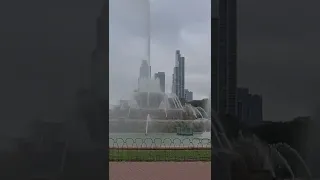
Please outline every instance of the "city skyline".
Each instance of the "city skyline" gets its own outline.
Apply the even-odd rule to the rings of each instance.
[[[315,5],[290,2],[294,7],[307,8],[312,9],[301,16],[290,10],[291,21],[284,15],[282,10],[289,1],[279,2],[274,1],[262,2],[258,5],[252,0],[238,1],[238,17],[239,21],[238,34],[239,53],[238,58],[238,85],[242,87],[249,87],[253,93],[263,94],[263,105],[265,120],[278,121],[286,121],[298,116],[314,114],[318,100],[314,100],[317,94],[318,63],[313,60],[318,56],[314,48],[318,36],[314,33],[318,28],[313,26],[314,16],[309,13],[316,13]],[[157,8],[153,7],[152,13],[152,28],[153,44],[150,52],[157,58],[152,61],[153,72],[165,71],[171,73],[173,64],[172,55],[177,48],[186,53],[190,46],[189,44],[181,48],[175,39],[187,38],[183,42],[192,40],[197,45],[207,41],[204,51],[211,53],[210,44],[207,40],[212,36],[201,33],[207,29],[210,33],[210,23],[203,23],[202,17],[207,13],[210,17],[209,2],[187,0],[183,1],[171,1],[165,0],[157,2]],[[130,1],[118,1],[110,1],[111,7],[113,2],[118,3],[115,9],[118,13],[115,17],[110,10],[110,43],[114,43],[110,47],[110,66],[119,67],[129,61],[127,67],[135,66],[134,72],[125,67],[122,72],[116,73],[117,69],[110,70],[110,76],[119,74],[119,79],[110,80],[110,98],[118,99],[123,98],[120,94],[130,94],[130,92],[119,89],[118,94],[111,94],[127,83],[133,88],[136,84],[136,79],[130,79],[120,76],[126,73],[129,77],[137,75],[140,62],[145,57],[124,55],[120,58],[112,57],[112,49],[129,49],[137,52],[136,45],[131,43],[143,40],[143,31],[131,23],[127,26],[123,25],[128,21],[128,16],[132,17],[137,11],[131,12],[137,4]],[[204,69],[204,72],[210,72],[203,58],[199,58],[200,63],[196,64],[197,61],[190,61],[186,71],[191,72],[191,84],[195,85],[204,84],[205,78],[211,76],[204,73],[198,74],[192,69]],[[298,19],[302,16],[313,20],[293,22],[293,19]],[[171,82],[171,77],[167,74],[166,81],[166,88]],[[311,33],[304,34],[304,27],[309,27]],[[206,88],[199,90],[194,88],[194,92],[207,92]],[[192,60],[197,60],[193,55],[185,54]],[[115,31],[126,35],[119,38]],[[162,68],[165,64],[169,64],[168,70]],[[274,14],[270,15],[269,9],[274,9]],[[281,18],[281,23],[273,18],[277,17]],[[158,52],[152,51],[157,46]],[[131,5],[123,6],[124,2]],[[309,63],[301,64],[302,60]],[[200,99],[195,93],[195,99]],[[164,8],[169,6],[178,8]],[[111,27],[114,23],[118,27]],[[124,46],[122,42],[127,42]],[[117,54],[121,52],[115,50]],[[135,84],[130,84],[131,80]],[[275,3],[279,4],[276,8]],[[194,9],[195,5],[199,8]]]
[[[185,68],[186,79],[185,86],[194,92],[194,99],[201,99],[210,96],[210,82],[211,84],[210,69],[211,54],[210,45],[210,16],[210,0],[198,2],[191,0],[181,1],[166,1],[155,1],[151,3],[151,62],[152,74],[159,72],[166,72],[166,77],[165,82],[166,92],[171,92],[172,72],[175,62],[174,54],[177,49],[182,51],[188,62]],[[115,67],[110,70],[110,101],[116,103],[118,99],[127,99],[132,94],[132,90],[136,88],[140,64],[143,59],[147,59],[146,55],[147,49],[143,48],[147,42],[146,31],[147,24],[142,22],[148,18],[143,19],[144,5],[137,2],[143,2],[140,0],[134,3],[127,1],[119,0],[121,1],[110,1],[110,10],[109,14],[110,24],[109,29],[110,45],[110,67]],[[196,6],[203,10],[195,15],[189,15],[190,7]],[[121,9],[117,8],[126,1],[127,5]],[[182,3],[184,5],[177,9],[171,9]],[[163,18],[168,16],[168,13],[176,18]]]
[[[193,91],[191,91],[185,87],[185,71],[184,73],[185,67],[185,58],[180,52],[180,50],[176,50],[175,53],[175,66],[173,67],[172,82],[171,86],[171,91],[166,91],[166,80],[165,82],[166,77],[166,73],[164,72],[158,72],[154,73],[153,79],[159,79],[160,87],[161,91],[165,93],[173,93],[177,95],[180,99],[184,99],[193,100]],[[140,67],[138,82],[141,78],[149,78],[149,74],[152,74],[151,70],[152,66],[147,63],[150,63],[146,60],[142,60]]]

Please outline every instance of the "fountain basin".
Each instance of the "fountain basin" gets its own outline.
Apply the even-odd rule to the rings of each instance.
[[[188,127],[177,127],[177,135],[182,136],[193,136],[193,129]]]
[[[114,147],[118,148],[125,147],[192,147],[211,148],[211,140],[209,139],[205,139],[201,138],[201,133],[195,133],[191,136],[180,136],[175,133],[149,133],[146,137],[145,133],[113,133],[109,134],[109,147]]]

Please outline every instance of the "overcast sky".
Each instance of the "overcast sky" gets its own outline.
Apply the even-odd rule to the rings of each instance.
[[[255,93],[263,94],[264,116],[266,120],[289,120],[297,116],[310,115],[314,115],[315,107],[319,106],[320,78],[320,56],[319,51],[320,33],[320,25],[317,20],[320,18],[319,1],[305,0],[306,1],[292,0],[284,0],[280,1],[276,0],[240,0],[238,10],[238,31],[239,35],[238,54],[238,85],[249,87]]]
[[[96,35],[96,19],[100,13],[102,5],[102,0],[62,0],[48,1],[36,0],[30,1],[17,0],[13,1],[0,1],[0,20],[1,24],[0,33],[0,73],[1,91],[0,128],[9,132],[14,132],[9,127],[24,127],[26,122],[41,114],[51,117],[61,118],[75,106],[75,92],[80,88],[84,70],[91,61],[91,54],[95,47]],[[239,41],[238,68],[239,86],[249,87],[253,93],[262,94],[264,99],[264,115],[266,120],[287,120],[300,115],[312,115],[315,107],[319,102],[320,56],[319,51],[320,33],[320,26],[317,22],[320,17],[319,1],[307,0],[303,1],[293,0],[238,0],[239,9],[238,33]],[[165,71],[167,75],[167,88],[171,87],[171,75],[173,70],[175,49],[179,49],[186,58],[186,87],[195,92],[197,98],[208,95],[210,84],[210,26],[209,22],[210,6],[208,0],[155,0],[152,6],[152,72]],[[115,94],[112,99],[127,95],[136,87],[140,62],[145,57],[143,39],[146,35],[142,8],[144,3],[137,3],[141,0],[112,0],[110,6],[118,4],[118,9],[110,9],[110,67],[115,67],[110,70],[110,92]],[[119,8],[123,2],[127,3]],[[132,24],[128,19],[133,19]]]
[[[318,71],[320,64],[317,45],[320,38],[319,31],[320,27],[315,21],[320,15],[316,7],[317,2],[312,1],[302,4],[298,1],[256,0],[240,0],[238,4],[238,85],[242,87],[249,87],[252,93],[263,94],[264,119],[269,120],[288,120],[297,116],[310,115],[314,112],[316,98],[320,88],[318,84],[320,75]],[[151,60],[152,72],[166,71],[166,90],[170,91],[172,74],[174,63],[174,51],[179,48],[186,59],[186,88],[194,91],[196,99],[209,95],[210,82],[210,0],[154,0],[151,4],[152,37]],[[127,98],[132,90],[137,84],[138,73],[141,60],[145,57],[147,28],[146,21],[147,5],[144,0],[110,0],[110,100],[114,101],[119,98]]]
[[[211,36],[210,25],[211,17],[210,0],[153,0],[151,3],[151,47],[151,57],[152,75],[157,72],[162,71],[166,72],[166,91],[171,93],[172,76],[175,59],[175,50],[179,49],[185,58],[185,88],[194,92],[194,99],[198,99],[208,97],[210,93],[210,85],[211,81],[210,74],[211,48],[210,44]],[[137,86],[139,74],[139,69],[142,59],[147,59],[148,13],[149,9],[147,0],[109,0],[110,8],[109,16],[110,24],[109,28],[110,40],[110,47],[109,51],[110,55],[110,99],[111,103],[116,103],[121,98],[129,98],[133,91]]]

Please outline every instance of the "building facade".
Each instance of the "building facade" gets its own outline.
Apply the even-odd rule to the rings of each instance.
[[[157,72],[159,73],[155,73],[154,77],[155,79],[159,79],[160,83],[160,87],[162,92],[165,92],[165,72]]]
[[[188,102],[193,100],[193,92],[188,90],[189,89],[185,89],[184,91],[185,95],[185,100]]]
[[[184,99],[185,95],[184,96],[185,80],[185,58],[181,55],[180,50],[176,50],[175,59],[175,64],[173,76],[172,89],[172,93],[175,93],[180,99]]]
[[[142,60],[142,62],[140,68],[139,79],[144,78],[149,78],[150,68],[147,60]]]
[[[96,46],[91,56],[90,73],[90,80],[87,81],[89,87],[88,87],[97,98],[102,101],[106,101],[110,98],[108,93],[109,89],[107,81],[108,83],[109,81],[108,76],[109,70],[108,61],[108,56],[109,38],[107,33],[104,32],[108,32],[108,8],[107,4],[104,4],[100,15],[97,19],[96,22]]]
[[[212,74],[212,81],[213,85],[212,92],[212,108],[220,114],[228,114],[236,116],[237,114],[237,47],[237,0],[215,0],[212,16],[212,32],[212,46],[213,52],[212,61],[213,65]]]
[[[238,96],[237,107],[238,108],[237,112],[239,120],[239,121],[247,124],[251,124],[260,123],[263,119],[263,104],[262,97],[261,95],[251,94],[250,93],[248,88],[238,88],[237,92]]]

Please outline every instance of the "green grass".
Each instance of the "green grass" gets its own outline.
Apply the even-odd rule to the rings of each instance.
[[[211,152],[209,149],[203,150],[149,150],[132,150],[114,149],[110,149],[109,152],[109,161],[210,161],[211,159]]]

